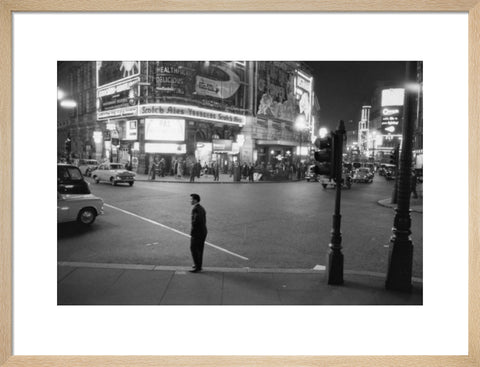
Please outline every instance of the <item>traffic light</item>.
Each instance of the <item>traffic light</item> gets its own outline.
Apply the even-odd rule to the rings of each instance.
[[[399,154],[399,148],[398,145],[395,149],[390,152],[390,164],[392,164],[396,166],[398,164]]]
[[[71,151],[71,140],[68,136],[67,139],[65,141],[65,149],[68,155]]]
[[[315,140],[314,144],[318,150],[314,152],[314,158],[316,162],[316,166],[315,171],[317,174],[330,176],[330,178],[334,178],[335,174],[334,144],[334,138],[333,134],[329,134],[324,137],[320,137]]]

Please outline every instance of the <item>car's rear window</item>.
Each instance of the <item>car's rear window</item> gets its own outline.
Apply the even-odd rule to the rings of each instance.
[[[83,180],[83,177],[80,170],[76,167],[68,166],[58,166],[57,171],[57,177],[61,180]]]
[[[62,194],[89,194],[90,190],[87,182],[85,182],[82,175],[80,171],[77,167],[69,166],[57,166],[57,172],[58,178],[57,187],[57,191]]]
[[[110,169],[114,169],[112,170],[119,169],[123,169],[123,165],[121,164],[111,164],[110,167]]]

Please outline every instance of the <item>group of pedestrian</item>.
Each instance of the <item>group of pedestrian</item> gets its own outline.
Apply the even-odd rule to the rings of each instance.
[[[190,182],[194,182],[195,181],[195,177],[198,178],[200,178],[202,169],[200,162],[196,161],[197,162],[193,162],[190,167]]]
[[[164,158],[158,159],[158,157],[154,157],[153,161],[150,162],[150,164],[148,174],[148,179],[151,180],[155,180],[157,174],[158,175],[164,178],[166,171],[166,163]]]
[[[241,170],[243,180],[248,178],[249,183],[254,181],[254,177],[255,167],[254,165],[250,163],[251,164],[244,163]]]

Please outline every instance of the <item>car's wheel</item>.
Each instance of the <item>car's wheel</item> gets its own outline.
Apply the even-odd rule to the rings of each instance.
[[[100,181],[97,176],[94,176],[93,178],[96,184],[97,182],[97,185]]]
[[[81,225],[90,225],[94,222],[97,215],[96,210],[93,208],[89,207],[87,208],[83,208],[78,215],[77,220]]]
[[[327,185],[326,184],[322,184],[323,188],[326,189],[327,187]]]
[[[134,182],[129,182],[129,186],[133,186]]]

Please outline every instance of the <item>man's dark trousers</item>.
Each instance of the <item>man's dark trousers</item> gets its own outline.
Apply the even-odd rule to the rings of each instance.
[[[206,236],[200,237],[196,237],[192,236],[191,239],[191,243],[190,248],[195,267],[197,269],[202,269],[203,255],[204,247]]]

